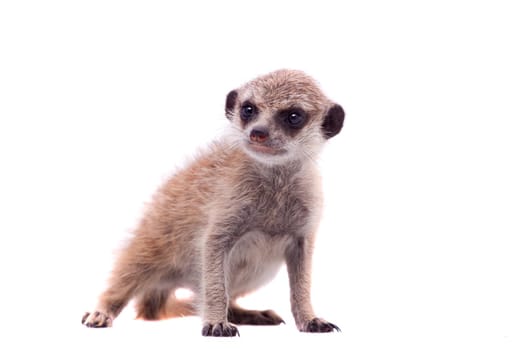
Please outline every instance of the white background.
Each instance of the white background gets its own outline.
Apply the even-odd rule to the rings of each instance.
[[[378,349],[382,348],[425,349],[517,349],[525,345],[525,49],[525,13],[518,1],[377,1],[280,1],[248,2],[218,1],[174,2],[143,1],[3,1],[0,6],[0,336],[12,349],[28,345],[79,348],[149,348],[170,349],[198,345],[237,347],[320,346],[327,348]],[[231,340],[201,339],[199,319],[191,318],[150,323],[134,320],[133,308],[128,308],[109,330],[85,329],[79,324],[83,312],[91,309],[103,287],[114,253],[139,219],[143,205],[166,177],[229,126],[222,109],[227,92],[249,79],[277,68],[300,68],[318,79],[327,94],[345,108],[347,115],[343,132],[329,142],[319,163],[324,175],[326,205],[315,257],[313,301],[318,314],[341,326],[342,334],[312,336],[296,332],[289,310],[286,274],[280,274],[272,284],[244,302],[254,308],[274,308],[288,321],[286,326],[267,328],[241,327],[241,338]]]

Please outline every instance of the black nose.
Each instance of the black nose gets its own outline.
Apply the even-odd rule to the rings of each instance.
[[[253,142],[261,143],[266,141],[268,139],[269,135],[269,131],[265,128],[254,128],[250,133],[250,140]]]

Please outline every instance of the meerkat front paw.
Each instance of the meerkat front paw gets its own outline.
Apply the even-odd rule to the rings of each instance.
[[[98,328],[111,327],[112,325],[112,318],[104,313],[97,311],[96,311],[92,313],[86,312],[82,318],[82,324],[83,324],[88,327],[93,328]]]
[[[341,331],[339,327],[334,324],[333,324],[322,319],[317,317],[304,323],[302,328],[299,330],[302,332],[319,333],[323,333],[336,331],[340,332]]]
[[[231,337],[240,335],[237,328],[232,324],[226,322],[222,322],[214,324],[208,322],[203,326],[202,333],[203,336],[226,337]]]

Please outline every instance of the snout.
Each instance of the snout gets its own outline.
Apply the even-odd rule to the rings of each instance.
[[[247,143],[248,148],[253,152],[260,154],[274,155],[281,154],[285,153],[284,144],[283,140],[277,135],[270,135],[270,130],[263,126],[256,126],[249,132],[249,140]]]
[[[250,141],[261,144],[261,143],[265,143],[268,140],[269,136],[269,130],[266,128],[258,127],[260,128],[253,128],[250,133]]]

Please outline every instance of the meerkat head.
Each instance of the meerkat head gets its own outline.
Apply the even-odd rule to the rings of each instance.
[[[326,97],[313,79],[301,71],[289,70],[279,70],[259,77],[232,91],[227,95],[225,109],[227,118],[232,122],[235,141],[239,142],[244,151],[250,156],[256,160],[269,165],[281,164],[294,159],[311,158],[316,156],[326,140],[338,134],[342,128],[345,114],[343,108]]]

